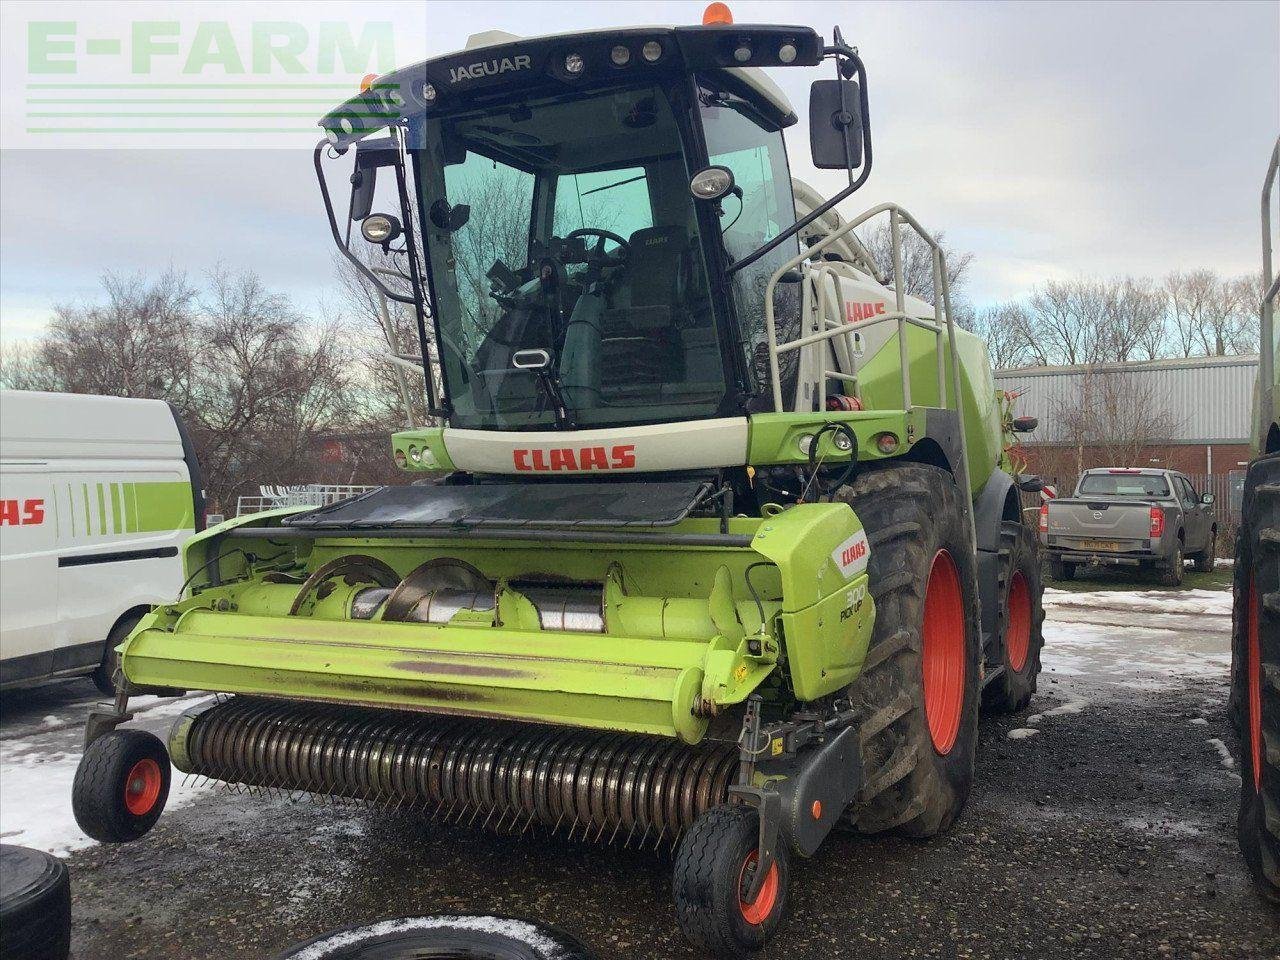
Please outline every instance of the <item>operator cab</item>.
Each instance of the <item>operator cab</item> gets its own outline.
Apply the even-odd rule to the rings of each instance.
[[[797,119],[782,93],[754,67],[816,64],[831,52],[813,30],[803,27],[707,26],[606,31],[523,40],[503,33],[480,35],[465,51],[393,73],[321,121],[337,154],[358,143],[350,220],[365,221],[364,235],[408,261],[401,276],[415,289],[410,298],[377,284],[392,298],[419,304],[424,344],[434,339],[443,383],[439,408],[451,427],[503,431],[621,427],[742,416],[769,383],[762,357],[765,286],[779,265],[799,254],[795,207],[782,130]],[[377,168],[395,165],[404,226],[370,236],[368,205]],[[698,193],[696,179],[713,167],[728,171],[715,194]],[[375,142],[362,139],[384,125],[393,137]],[[421,229],[422,278],[412,230]],[[342,251],[357,260],[342,241],[330,207],[331,224]],[[397,251],[388,245],[403,229],[405,244]],[[434,337],[425,329],[428,296]],[[844,125],[862,123],[855,106]]]

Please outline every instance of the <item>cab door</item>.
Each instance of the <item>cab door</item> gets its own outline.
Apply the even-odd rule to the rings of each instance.
[[[1186,477],[1179,475],[1174,477],[1175,488],[1182,508],[1185,539],[1185,551],[1190,554],[1202,549],[1206,534],[1203,514],[1198,495]]]

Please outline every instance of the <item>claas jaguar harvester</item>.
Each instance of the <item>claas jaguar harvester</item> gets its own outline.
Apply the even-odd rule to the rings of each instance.
[[[1020,490],[1039,481],[1010,474],[1007,427],[982,342],[954,324],[943,252],[913,216],[888,202],[847,221],[835,209],[868,179],[872,161],[866,70],[853,47],[804,27],[732,24],[716,4],[703,26],[601,30],[528,39],[493,32],[473,37],[465,50],[386,75],[324,117],[314,160],[334,241],[371,284],[416,312],[432,425],[393,436],[395,461],[416,480],[317,509],[281,510],[230,520],[190,542],[184,596],[148,615],[122,646],[122,691],[114,710],[92,716],[74,802],[81,827],[100,840],[133,840],[153,825],[167,792],[169,767],[230,784],[412,806],[464,824],[674,850],[674,899],[685,936],[717,956],[755,952],[776,930],[788,902],[788,862],[813,855],[833,830],[932,836],[958,817],[973,784],[978,710],[1024,707],[1039,673],[1041,591],[1033,532],[1021,523]],[[813,165],[839,171],[839,191],[826,201],[790,176],[783,132],[798,116],[762,68],[819,67],[834,73],[813,83],[808,111]],[[221,693],[178,720],[167,744],[118,726],[133,695],[177,690]],[[892,247],[883,271],[853,231],[879,217]],[[925,282],[907,290],[903,248],[923,255]],[[328,170],[352,171],[344,219]]]

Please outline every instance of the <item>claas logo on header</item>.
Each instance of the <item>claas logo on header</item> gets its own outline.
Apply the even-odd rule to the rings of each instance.
[[[522,472],[531,471],[539,472],[628,470],[637,467],[633,444],[608,447],[604,446],[551,448],[517,448],[512,452],[515,469]]]

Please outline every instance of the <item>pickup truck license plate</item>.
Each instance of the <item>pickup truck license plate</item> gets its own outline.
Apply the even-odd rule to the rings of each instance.
[[[1122,544],[1116,541],[1100,540],[1083,540],[1078,542],[1078,549],[1099,551],[1118,552],[1123,549]]]

